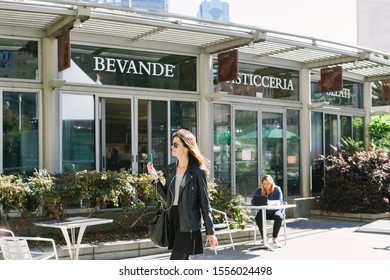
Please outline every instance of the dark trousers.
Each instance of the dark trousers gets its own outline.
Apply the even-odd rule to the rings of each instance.
[[[266,220],[272,220],[274,221],[273,228],[272,236],[273,238],[277,238],[280,230],[283,219],[283,209],[278,209],[280,210],[266,210]],[[263,226],[262,219],[262,210],[259,210],[255,218],[257,226],[258,226],[262,237],[263,239],[263,229],[262,224]]]

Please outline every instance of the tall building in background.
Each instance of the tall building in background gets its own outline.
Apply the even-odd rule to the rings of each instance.
[[[389,38],[390,30],[390,23],[389,19],[390,7],[390,1],[386,0],[357,0],[357,44],[360,46],[385,52],[390,53],[390,42]]]
[[[229,14],[229,4],[225,2],[223,2],[219,0],[213,0],[209,1],[205,0],[200,4],[198,15],[197,16],[204,19],[209,19],[219,21],[223,21],[228,22],[230,21]]]
[[[136,9],[140,9],[150,11],[166,13],[168,12],[168,4],[169,0],[82,0],[79,2],[85,2],[94,3],[112,6],[121,7],[125,7],[129,8],[130,7]]]
[[[168,4],[169,0],[131,0],[131,7],[135,9],[139,9],[157,12],[166,13],[168,12]]]

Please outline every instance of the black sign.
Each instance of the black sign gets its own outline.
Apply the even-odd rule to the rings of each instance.
[[[57,42],[58,50],[58,71],[60,72],[70,67],[70,52],[71,54],[70,47],[70,31],[63,31],[58,37],[58,44]]]
[[[233,50],[228,52],[220,53],[218,55],[218,81],[219,83],[229,81],[237,80],[238,76],[238,50]]]
[[[329,92],[342,91],[343,89],[343,84],[342,67],[340,66],[336,66],[338,67],[326,68],[321,69],[321,83],[320,88],[321,88],[320,92]]]

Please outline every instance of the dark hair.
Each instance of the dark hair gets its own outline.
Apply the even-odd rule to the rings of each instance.
[[[201,153],[197,144],[196,139],[193,133],[192,133],[188,130],[184,129],[180,129],[174,133],[173,134],[172,138],[178,137],[186,148],[188,148],[189,152],[189,161],[194,163],[205,171],[207,176],[209,174],[209,170],[207,166],[209,164],[209,160],[204,157]]]

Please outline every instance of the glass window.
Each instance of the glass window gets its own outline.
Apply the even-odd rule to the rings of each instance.
[[[300,195],[300,137],[299,139],[300,131],[300,125],[299,127],[300,119],[299,110],[287,110],[287,129],[286,133],[287,143],[287,186],[288,196]]]
[[[228,82],[218,83],[218,65],[215,61],[213,74],[214,88],[216,92],[220,91],[224,92],[228,92],[228,94],[261,98],[299,101],[299,71],[258,65],[239,63],[239,75],[237,80]]]
[[[284,183],[284,143],[283,139],[284,135],[283,114],[274,112],[263,112],[262,115],[262,170],[261,175],[267,174],[272,176],[276,184],[283,189]],[[294,135],[290,131],[291,136]]]
[[[320,82],[311,82],[311,103],[324,102],[329,102],[330,105],[347,107],[354,108],[363,108],[363,84],[354,82],[343,80],[343,91],[335,92],[323,92],[325,93],[320,92]]]
[[[352,138],[352,117],[346,116],[340,116],[341,126],[341,132],[340,139]]]
[[[38,93],[34,92],[17,92],[5,91],[3,94],[3,156],[3,173],[33,173],[35,169],[39,169],[39,134],[38,129],[39,125],[38,102]]]
[[[390,104],[390,94],[388,91],[388,87],[384,87],[383,86],[383,82],[381,81],[376,81],[371,84],[371,86],[372,106],[376,107],[377,106],[389,106]],[[385,88],[385,92],[383,89]],[[388,80],[387,83],[385,84],[388,84]]]
[[[171,132],[177,131],[178,129],[183,128],[190,130],[197,138],[197,117],[196,102],[175,101],[171,101],[171,109],[170,107],[171,115]]]
[[[95,169],[95,126],[94,97],[87,95],[62,94],[61,110],[62,116],[62,168],[63,172],[72,171],[91,170]]]
[[[323,161],[318,158],[324,154],[323,147],[323,114],[318,112],[311,112],[311,145],[312,167],[312,194],[318,194],[321,190],[324,184],[323,180],[324,172],[324,168]]]
[[[197,87],[197,65],[195,56],[186,56],[162,53],[157,53],[90,46],[76,45],[71,45],[71,58],[73,62],[71,67],[63,71],[62,78],[70,82],[100,85],[100,84],[109,85],[133,87],[166,89],[190,91],[196,91]]]
[[[171,136],[176,131],[182,128],[186,129],[192,132],[197,139],[197,117],[196,102],[176,101],[171,101],[170,106],[170,111],[171,123],[170,127],[171,131]],[[177,160],[173,158],[171,162]],[[199,140],[198,143],[199,145]]]
[[[364,118],[362,117],[353,117],[353,129],[352,133],[353,133],[352,139],[356,141],[361,141],[363,145],[364,139]]]
[[[138,173],[147,173],[146,165],[148,152],[153,154],[153,163],[157,171],[158,170],[165,170],[168,163],[169,142],[167,137],[168,133],[168,101],[144,100],[138,100],[138,156],[139,160],[138,164]]]
[[[101,162],[105,161],[105,168],[108,170],[119,170],[123,168],[127,170],[132,168],[132,124],[131,99],[113,98],[101,98],[102,107],[105,111],[104,115],[106,119],[102,119],[102,137],[105,137],[105,148],[101,149],[106,152]]]
[[[258,111],[235,110],[234,130],[235,164],[235,173],[236,194],[245,197],[251,197],[258,186],[258,178],[259,174],[258,163],[258,148],[259,144],[258,133]]]
[[[331,145],[335,147],[338,147],[339,140],[338,129],[338,120],[337,115],[325,114],[325,125],[324,129],[325,129],[324,133],[325,139],[325,155],[329,155],[335,153],[334,149],[331,148]]]
[[[217,181],[217,183],[222,183],[226,187],[231,188],[231,115],[230,111],[231,107],[230,105],[222,104],[213,104],[214,136],[213,154],[214,156],[214,177]]]
[[[38,41],[20,40],[10,39],[4,38],[0,38],[0,78],[26,79],[33,80],[38,80]]]

